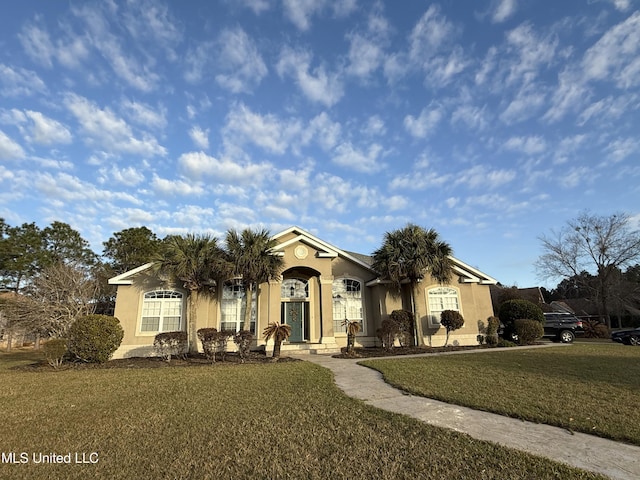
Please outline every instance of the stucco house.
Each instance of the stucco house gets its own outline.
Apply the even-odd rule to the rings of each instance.
[[[285,267],[279,280],[261,283],[257,297],[252,299],[252,330],[255,334],[254,347],[271,349],[261,333],[269,323],[275,321],[289,324],[292,330],[291,337],[283,346],[283,350],[300,350],[312,353],[336,351],[347,343],[345,328],[341,323],[346,319],[360,321],[361,330],[356,339],[356,345],[371,346],[378,344],[376,329],[393,310],[410,307],[408,295],[395,296],[390,284],[381,279],[371,267],[372,257],[343,250],[324,241],[298,227],[291,227],[273,236],[277,243],[274,254],[283,256]],[[117,286],[115,316],[121,321],[124,331],[123,341],[113,358],[151,355],[155,335],[161,331],[186,330],[187,291],[180,285],[170,285],[151,275],[151,263],[109,279],[109,283]],[[441,285],[426,276],[420,284],[415,300],[418,317],[422,323],[426,342],[438,347],[445,342],[445,329],[438,323],[442,310],[459,310],[465,320],[464,327],[452,333],[449,341],[464,345],[477,345],[478,324],[493,314],[489,286],[498,283],[492,278],[453,257],[454,274],[449,285]],[[198,295],[196,328],[214,327],[220,330],[237,330],[241,328],[246,300],[242,286],[231,279],[220,285],[210,286],[209,295]]]

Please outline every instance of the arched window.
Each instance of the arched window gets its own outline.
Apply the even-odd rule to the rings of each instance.
[[[343,278],[341,279],[335,279],[332,286],[333,308],[333,319],[334,333],[346,333],[346,328],[343,324],[344,320],[355,321],[360,322],[361,332],[364,331],[362,285],[360,281],[349,278]]]
[[[165,290],[157,290],[144,294],[140,331],[152,333],[157,332],[178,331],[183,329],[183,294],[177,291]]]
[[[287,279],[284,279],[281,285],[281,298],[298,299],[305,298],[309,298],[309,288],[308,281],[297,278],[291,278]]]
[[[221,320],[220,329],[223,330],[236,332],[241,330],[244,320],[246,309],[246,296],[244,287],[240,280],[231,280],[224,283],[222,291],[221,310]],[[251,332],[255,334],[256,311],[256,293],[254,290],[251,305],[251,319],[250,328]]]
[[[460,311],[460,304],[457,290],[449,287],[438,287],[427,290],[427,298],[430,324],[435,326],[440,325],[441,313],[446,310]]]

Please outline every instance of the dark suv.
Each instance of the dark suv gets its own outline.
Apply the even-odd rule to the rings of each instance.
[[[573,342],[576,336],[580,336],[584,334],[582,321],[572,314],[566,313],[545,313],[544,337],[550,337],[557,341],[560,341],[564,343],[569,343]]]

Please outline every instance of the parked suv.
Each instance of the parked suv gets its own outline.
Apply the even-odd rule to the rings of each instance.
[[[584,334],[584,331],[582,321],[572,314],[566,313],[556,313],[544,313],[545,320],[544,331],[544,337],[549,337],[564,343],[569,343],[573,342],[576,336],[580,336]]]

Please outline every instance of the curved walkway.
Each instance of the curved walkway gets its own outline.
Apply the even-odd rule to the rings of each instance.
[[[385,382],[379,372],[357,364],[361,359],[337,359],[325,354],[307,355],[296,356],[329,369],[333,372],[336,385],[351,397],[363,400],[366,404],[393,412],[407,415],[429,424],[452,429],[469,435],[474,438],[489,441],[561,462],[576,467],[608,476],[613,479],[626,480],[637,480],[640,476],[640,447],[625,444],[581,433],[570,432],[562,428],[528,422],[408,394],[392,387]],[[461,354],[470,352],[449,352],[453,354]],[[425,354],[408,356],[429,356]]]

